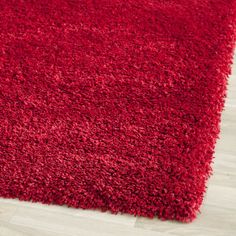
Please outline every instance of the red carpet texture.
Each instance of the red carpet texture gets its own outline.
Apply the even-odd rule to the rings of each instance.
[[[220,119],[226,93],[227,77],[230,71],[235,39],[235,0],[60,0],[0,0],[0,197],[62,205],[79,208],[127,213],[135,215],[190,222],[196,217],[203,199],[207,180],[210,175],[215,143],[219,132]]]

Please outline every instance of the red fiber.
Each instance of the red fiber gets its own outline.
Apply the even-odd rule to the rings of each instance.
[[[208,177],[211,173],[211,165],[226,93],[227,77],[230,72],[235,39],[235,0],[62,0],[0,0],[0,196],[2,197],[82,208],[96,208],[115,213],[120,212],[149,217],[157,216],[161,219],[172,219],[188,222],[194,219],[202,203]]]

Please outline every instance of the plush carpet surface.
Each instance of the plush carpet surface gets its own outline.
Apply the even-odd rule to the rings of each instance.
[[[196,217],[203,199],[207,180],[210,175],[215,143],[219,132],[220,119],[226,93],[227,77],[229,75],[235,38],[235,0],[68,0],[26,1],[0,0],[0,196],[83,208],[94,208],[150,217],[157,216],[162,219],[172,219],[188,222]]]

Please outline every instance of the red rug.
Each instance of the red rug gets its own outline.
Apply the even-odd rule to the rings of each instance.
[[[230,71],[235,38],[235,0],[67,0],[34,1],[20,0],[1,0],[0,5],[0,185],[0,197],[72,206],[86,209],[94,208],[115,213],[120,212],[149,217],[157,216],[162,219],[173,219],[185,222],[193,220],[198,212],[203,199],[207,180],[211,172],[211,164],[226,92],[227,77]]]

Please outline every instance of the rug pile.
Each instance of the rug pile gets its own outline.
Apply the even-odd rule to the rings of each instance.
[[[203,201],[207,180],[210,175],[215,143],[219,133],[220,119],[226,93],[227,78],[230,72],[235,39],[235,0],[66,0],[19,1],[4,0],[0,2],[0,197],[13,198],[50,204],[67,205],[72,207],[133,214],[134,215],[189,222],[195,218]]]

